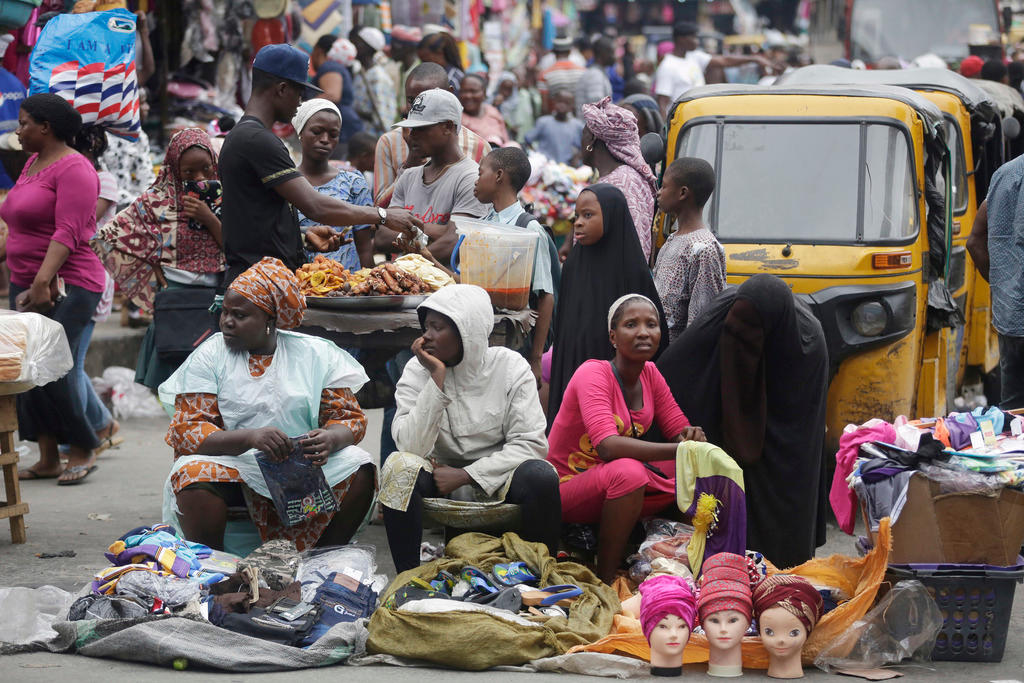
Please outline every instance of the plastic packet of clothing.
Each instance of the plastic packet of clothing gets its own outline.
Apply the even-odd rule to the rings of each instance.
[[[34,313],[19,313],[11,311],[0,311],[0,394],[19,393],[32,387],[45,385],[62,377],[72,368],[73,361],[66,334],[61,324],[44,316]]]
[[[652,561],[660,557],[672,559],[689,565],[687,550],[689,542],[694,532],[694,528],[684,523],[655,518],[644,523],[646,538],[639,548],[639,553],[648,560]]]
[[[943,619],[937,605],[921,582],[914,580],[899,581],[875,607],[824,648],[813,663],[825,672],[835,669],[875,669],[888,664],[897,664],[905,660],[929,661],[934,644],[943,624]]]
[[[126,619],[142,617],[150,614],[153,607],[153,600],[144,601],[138,598],[123,596],[96,595],[91,594],[82,597],[75,601],[69,609],[68,621],[73,621],[97,619]]]
[[[999,478],[971,471],[958,467],[945,466],[941,464],[920,464],[920,471],[929,479],[939,484],[939,490],[940,494],[957,493],[964,493],[986,495],[997,494],[1005,485]]]
[[[270,589],[279,591],[284,589],[295,581],[300,562],[300,554],[295,548],[292,542],[285,539],[276,539],[267,542],[254,550],[238,563],[238,572],[242,571],[249,567],[255,567],[261,570],[261,575]]]
[[[376,550],[373,546],[360,544],[348,544],[350,545],[311,549],[301,554],[295,578],[302,583],[302,599],[308,602],[312,601],[318,588],[334,573],[348,576],[380,593],[387,585],[387,577],[377,573]]]
[[[132,598],[136,598],[147,603],[152,603],[154,598],[158,598],[167,606],[171,608],[183,606],[192,600],[200,597],[203,591],[202,586],[187,579],[183,579],[173,576],[165,576],[147,571],[132,571],[125,574],[118,580],[115,590],[116,595]]]

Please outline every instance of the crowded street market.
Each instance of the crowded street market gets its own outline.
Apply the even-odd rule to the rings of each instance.
[[[0,628],[0,680],[105,679],[115,675],[409,676],[548,674],[626,678],[715,677],[1019,681],[1024,663],[1024,610],[1014,598],[1024,562],[1024,1],[969,0],[0,0],[0,395],[0,522]]]

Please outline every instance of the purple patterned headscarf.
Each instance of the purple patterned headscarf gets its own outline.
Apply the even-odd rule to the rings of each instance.
[[[612,103],[610,97],[606,97],[599,102],[583,105],[582,111],[585,124],[598,139],[604,142],[609,151],[613,156],[638,172],[651,187],[653,192],[657,193],[657,181],[649,166],[642,156],[636,118],[631,112]]]

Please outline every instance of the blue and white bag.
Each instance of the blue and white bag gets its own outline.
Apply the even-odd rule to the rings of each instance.
[[[130,139],[137,139],[140,130],[139,103],[135,61],[136,17],[125,9],[77,14],[59,14],[47,22],[30,57],[30,94],[51,93],[61,96],[81,114],[85,124],[100,124],[114,134]]]

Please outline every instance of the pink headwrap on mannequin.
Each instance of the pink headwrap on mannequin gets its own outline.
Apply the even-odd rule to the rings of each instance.
[[[676,615],[683,619],[691,633],[696,617],[696,599],[688,582],[684,579],[671,575],[660,575],[642,582],[639,587],[641,595],[640,620],[645,637],[649,640],[651,633],[660,621],[668,615]]]

